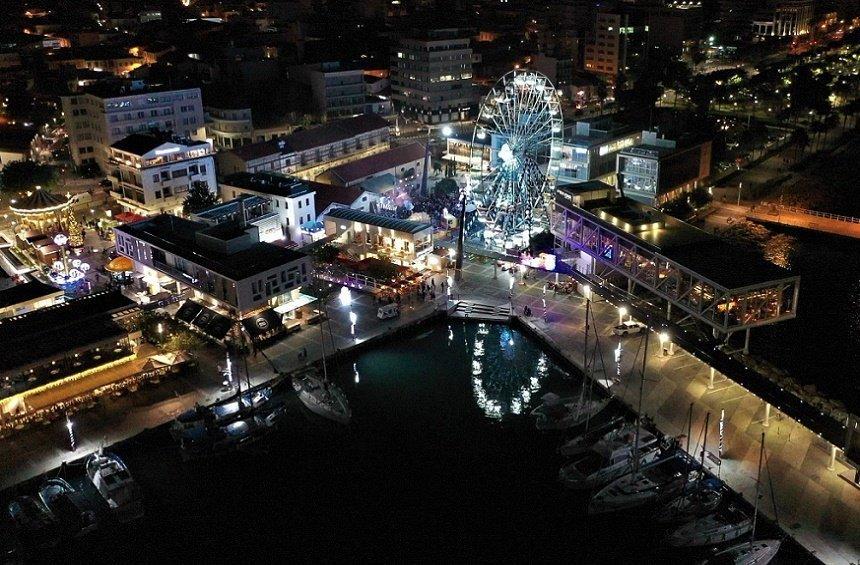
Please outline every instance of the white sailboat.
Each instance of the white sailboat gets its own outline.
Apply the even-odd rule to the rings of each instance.
[[[762,432],[757,484],[751,535],[750,541],[733,546],[716,554],[708,563],[715,565],[767,565],[777,554],[781,545],[781,540],[775,539],[755,540],[755,531],[757,523],[758,505],[760,489],[761,467],[764,456],[764,446],[765,434]]]
[[[574,489],[587,489],[603,485],[633,471],[638,459],[639,465],[646,465],[656,460],[660,453],[660,446],[658,438],[650,432],[640,434],[638,447],[634,440],[635,434],[597,443],[591,449],[561,469],[558,476],[566,487]]]
[[[736,506],[730,505],[722,510],[683,525],[672,532],[667,536],[667,542],[671,545],[677,547],[688,547],[712,545],[734,540],[752,531],[752,519]]]
[[[325,350],[323,324],[320,324],[323,375],[321,379],[318,371],[312,367],[306,367],[293,374],[292,383],[299,399],[310,411],[320,416],[345,425],[351,421],[352,412],[345,394],[341,388],[329,381],[327,371],[327,363]]]

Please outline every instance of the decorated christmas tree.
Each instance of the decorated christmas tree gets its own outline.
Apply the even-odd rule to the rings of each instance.
[[[67,214],[66,224],[69,238],[69,245],[74,248],[82,247],[84,243],[82,224],[76,219],[73,213],[70,210]]]

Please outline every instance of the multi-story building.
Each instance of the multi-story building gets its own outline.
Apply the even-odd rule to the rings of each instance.
[[[347,187],[360,185],[364,182],[380,176],[391,175],[400,183],[410,183],[415,187],[422,181],[426,167],[426,160],[428,156],[425,146],[418,142],[414,142],[341,165],[332,168],[316,177],[317,181],[332,185]]]
[[[312,94],[315,109],[330,118],[350,116],[363,113],[365,108],[366,89],[362,68],[346,65],[336,61],[292,67],[290,71],[290,76],[310,87]]]
[[[772,3],[760,12],[753,22],[753,30],[756,35],[764,37],[770,36],[781,37],[794,37],[810,33],[813,19],[813,0],[782,0]]]
[[[108,170],[109,149],[112,144],[132,134],[159,131],[171,132],[184,138],[201,139],[205,136],[203,111],[200,88],[181,89],[147,88],[136,82],[129,85],[105,84],[97,85],[85,92],[62,97],[62,105],[72,158],[77,166],[92,163],[98,164],[104,171]]]
[[[652,206],[661,204],[695,188],[710,175],[711,163],[711,141],[693,143],[680,147],[676,141],[659,138],[655,132],[643,131],[641,143],[620,151],[617,155],[617,171],[619,187],[625,196]]]
[[[127,76],[130,72],[144,64],[143,59],[134,55],[123,49],[101,46],[91,46],[89,47],[78,47],[66,50],[61,50],[49,52],[46,57],[46,63],[48,68],[55,71],[67,67],[111,73],[117,76]]]
[[[385,119],[376,115],[366,114],[332,121],[320,126],[298,131],[284,137],[242,146],[230,151],[220,153],[217,158],[219,173],[224,176],[240,172],[258,173],[263,172],[279,172],[311,180],[329,168],[386,150],[390,147],[390,126]]]
[[[584,62],[586,70],[614,78],[626,68],[626,39],[627,15],[603,11],[599,11],[596,16],[596,20],[593,40],[588,42],[585,47],[585,57]]]
[[[566,131],[559,168],[558,178],[560,182],[580,182],[597,180],[614,185],[616,174],[616,159],[618,152],[639,143],[642,133],[614,122],[610,118],[598,118],[576,122],[572,131]]]
[[[476,102],[472,86],[472,69],[473,55],[469,39],[457,29],[434,29],[411,34],[401,37],[392,55],[390,76],[393,99],[398,110],[415,117],[425,123],[432,124],[468,119],[471,108]]]
[[[161,135],[133,134],[111,145],[108,176],[113,183],[112,194],[124,209],[137,214],[146,215],[169,212],[180,213],[187,191],[194,185],[201,185],[214,194],[217,190],[217,185],[212,145],[207,141],[193,141]]]
[[[231,149],[242,146],[274,139],[288,135],[295,129],[294,125],[287,123],[276,124],[268,127],[256,127],[253,122],[252,112],[251,108],[220,108],[208,106],[204,107],[205,115],[206,138],[212,139],[216,149]]]
[[[117,253],[133,260],[136,271],[141,273],[151,292],[160,292],[162,288],[175,291],[191,289],[198,300],[209,304],[233,319],[242,319],[269,308],[283,306],[295,301],[300,287],[310,281],[312,270],[311,259],[304,254],[269,243],[261,242],[257,227],[241,221],[211,225],[164,214],[138,222],[115,227]]]

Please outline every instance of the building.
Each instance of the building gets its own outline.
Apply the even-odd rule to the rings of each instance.
[[[783,0],[769,4],[767,8],[762,10],[752,23],[754,34],[763,37],[794,37],[811,33],[814,13],[812,0]]]
[[[794,318],[797,312],[799,277],[769,262],[758,253],[738,247],[632,199],[616,197],[614,188],[596,183],[557,186],[550,229],[571,266],[587,277],[599,276],[601,285],[614,285],[627,295],[635,295],[658,307],[664,306],[667,320],[674,321],[685,319],[701,323],[717,336]]]
[[[615,80],[619,72],[625,70],[626,66],[627,48],[626,34],[627,16],[622,14],[599,11],[596,16],[593,40],[588,42],[585,47],[584,65],[586,70],[595,73],[608,76],[611,80]]]
[[[93,71],[110,73],[116,76],[126,76],[135,69],[145,64],[143,59],[130,53],[126,49],[95,45],[96,46],[78,47],[48,52],[46,56],[46,63],[49,70],[57,71],[67,67],[78,69],[88,69]]]
[[[363,113],[365,109],[365,96],[366,88],[362,68],[348,65],[335,61],[296,66],[290,69],[290,77],[310,87],[315,109],[330,118],[345,117]]]
[[[231,222],[238,222],[243,220],[249,224],[258,227],[260,241],[271,242],[284,239],[278,214],[272,210],[272,203],[270,199],[260,196],[241,193],[235,199],[216,204],[204,210],[191,214],[191,220],[212,225],[216,225]]]
[[[271,211],[277,214],[280,228],[280,238],[286,238],[293,242],[304,244],[316,240],[322,233],[320,223],[325,213],[336,207],[346,207],[369,212],[380,197],[375,193],[356,186],[352,187],[332,186],[275,173],[237,173],[224,178],[221,183],[221,195],[225,200],[250,195],[261,197],[269,200]]]
[[[399,39],[392,55],[390,78],[395,109],[429,124],[434,124],[467,119],[476,102],[472,86],[473,68],[473,55],[469,39],[459,29],[435,29],[404,35]]]
[[[642,135],[641,143],[620,151],[617,155],[617,165],[618,185],[625,196],[649,205],[657,205],[678,197],[685,192],[689,192],[710,175],[711,163],[711,141],[693,143],[680,148],[675,141],[658,138],[656,133],[644,131]]]
[[[205,134],[203,109],[200,88],[179,89],[173,90],[166,88],[146,88],[143,84],[135,82],[129,85],[103,84],[96,85],[86,92],[62,97],[62,105],[72,158],[77,166],[94,163],[99,165],[103,171],[108,171],[109,149],[112,144],[134,133],[146,133],[154,130],[170,132],[182,137],[194,139],[203,139]]]
[[[385,119],[376,115],[367,114],[331,121],[323,125],[294,132],[288,136],[242,146],[230,151],[219,153],[217,159],[219,174],[224,176],[240,172],[254,173],[273,172],[288,174],[311,180],[329,168],[388,149],[390,145],[390,127]]]
[[[32,153],[33,143],[36,134],[36,130],[20,129],[9,129],[3,128],[0,132],[0,169],[7,164],[12,162],[25,160],[29,158]]]
[[[429,224],[392,218],[347,208],[334,208],[325,215],[325,233],[327,237],[332,237],[336,243],[362,259],[369,257],[387,259],[405,266],[421,267],[433,250],[433,227]]]
[[[217,311],[233,319],[240,319],[269,308],[288,305],[298,297],[300,287],[310,281],[312,270],[311,258],[301,253],[260,241],[258,227],[239,221],[212,225],[163,214],[135,223],[114,227],[117,253],[134,260],[136,272],[141,274],[151,294],[158,294],[163,289],[179,292],[190,288],[198,301],[209,304]]]
[[[417,142],[401,146],[367,157],[334,167],[317,176],[316,181],[339,186],[355,186],[373,178],[389,174],[393,175],[399,182],[410,183],[414,186],[418,186],[423,178],[427,153],[425,146]]]
[[[0,343],[4,343],[0,361],[0,421],[27,413],[32,409],[30,397],[51,388],[71,386],[85,378],[134,359],[140,333],[131,331],[121,324],[121,320],[137,311],[136,305],[117,290],[98,293],[0,320]],[[65,399],[69,391],[57,395],[57,400]]]
[[[566,130],[558,176],[559,182],[577,182],[599,180],[614,185],[616,173],[616,158],[619,151],[639,143],[642,133],[614,122],[611,117],[577,121],[572,129]]]
[[[32,280],[27,282],[11,286],[0,290],[0,319],[19,315],[64,301],[64,291],[36,280]]]
[[[175,138],[161,134],[133,134],[110,146],[109,171],[108,176],[113,183],[112,194],[125,211],[143,215],[168,212],[180,214],[185,196],[193,185],[202,185],[213,193],[217,192],[213,146],[207,141],[194,141]]]
[[[491,147],[490,140],[485,136],[484,140],[475,137],[473,144],[473,136],[468,134],[464,135],[459,135],[456,134],[446,137],[446,148],[443,154],[442,159],[451,163],[456,170],[467,171],[471,170],[471,168],[480,169],[482,161],[489,164],[491,156]],[[481,147],[480,153],[476,148],[479,143]]]
[[[254,140],[251,108],[223,108],[205,107],[205,125],[207,138],[212,139],[216,148],[230,149],[252,143]]]

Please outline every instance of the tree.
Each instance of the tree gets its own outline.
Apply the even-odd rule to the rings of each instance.
[[[32,189],[40,185],[43,189],[50,189],[56,186],[58,177],[56,169],[51,166],[27,160],[11,162],[4,166],[0,175],[0,183],[2,183],[2,190],[10,192],[18,192]]]
[[[187,215],[195,213],[215,204],[218,200],[216,195],[209,189],[208,183],[201,181],[195,181],[187,193],[183,203],[183,213]]]
[[[437,182],[434,187],[434,194],[454,194],[459,191],[459,187],[455,179],[450,178],[446,178]]]
[[[798,150],[802,151],[801,155],[805,152],[805,148],[809,145],[810,139],[804,127],[798,127],[793,130],[790,139],[790,143],[795,146],[795,163],[798,159]]]
[[[318,260],[325,263],[334,263],[338,256],[339,256],[340,250],[337,246],[330,244],[326,244],[321,246],[314,251],[314,257]]]

